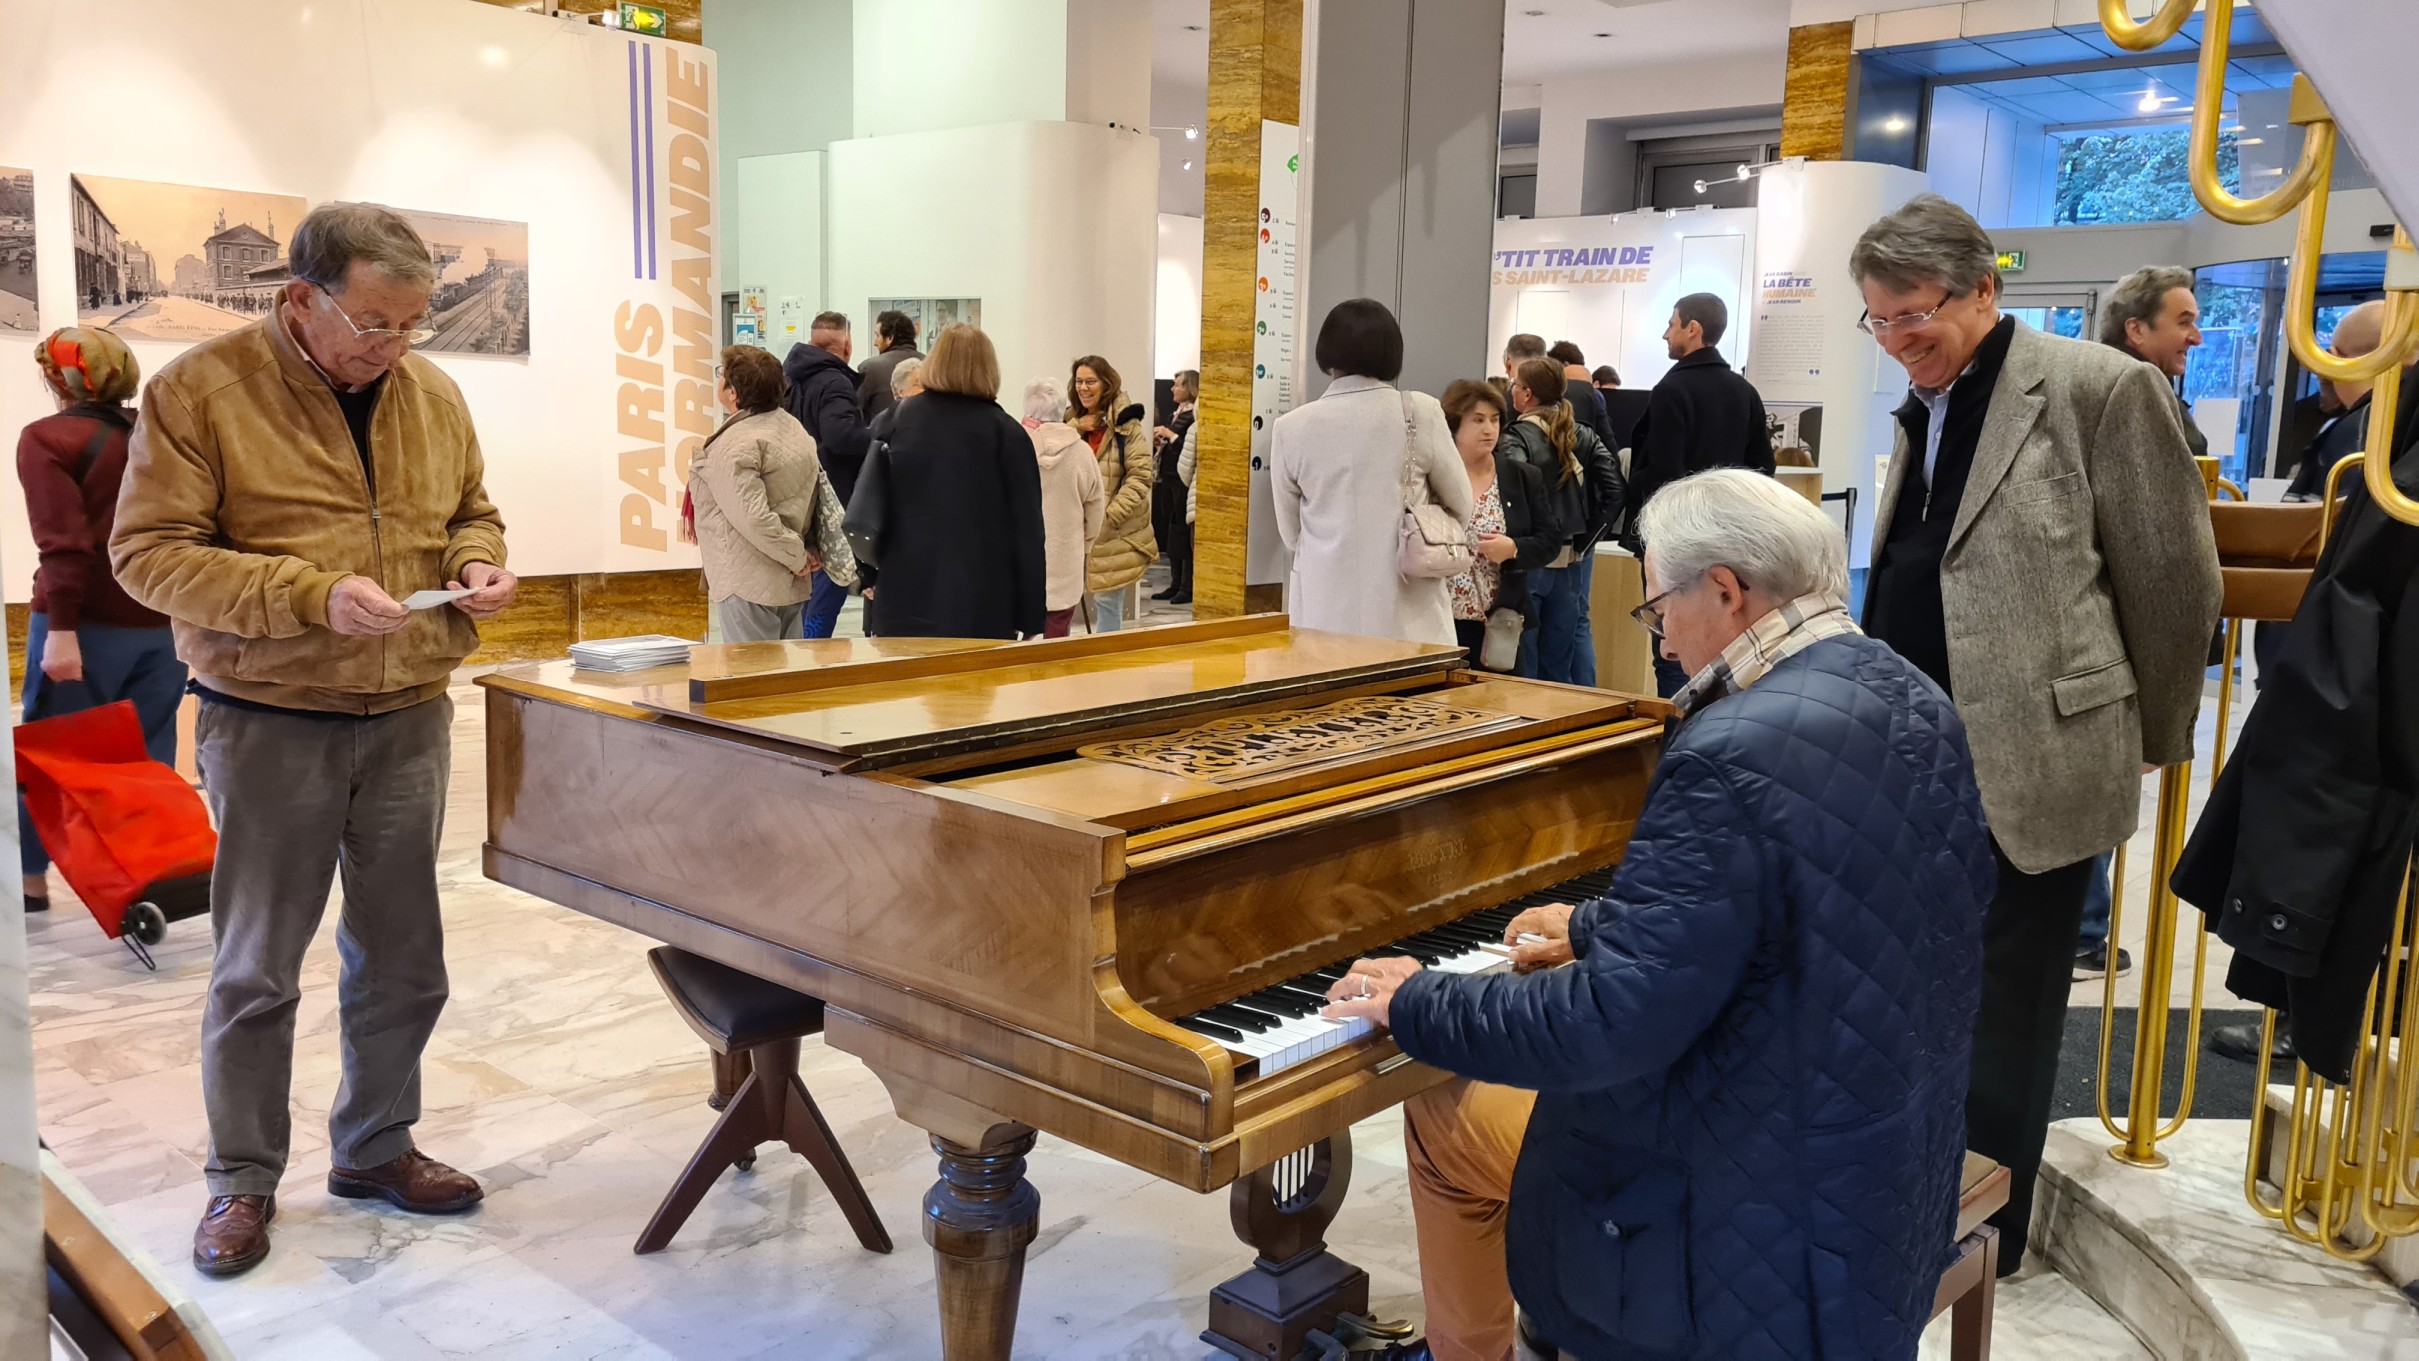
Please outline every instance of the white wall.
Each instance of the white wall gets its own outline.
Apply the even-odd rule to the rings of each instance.
[[[868,137],[1006,122],[1079,121],[1148,127],[1150,92],[1150,23],[1148,6],[1121,0],[854,0],[854,135]]]
[[[830,148],[827,306],[850,313],[858,335],[870,335],[869,298],[899,296],[980,297],[985,327],[1000,352],[1004,391],[1014,393],[1033,376],[1064,376],[1073,357],[1095,351],[1118,367],[1137,401],[1147,397],[1146,371],[1153,361],[1152,303],[1157,273],[1156,215],[1148,211],[1157,175],[1157,144],[1147,136],[1078,123],[1022,122],[844,141]]]
[[[1169,378],[1179,370],[1199,368],[1202,310],[1204,219],[1163,213],[1157,219],[1158,248],[1155,299],[1153,378]]]
[[[1785,52],[1766,56],[1735,57],[1620,72],[1616,79],[1602,76],[1551,79],[1541,84],[1537,216],[1544,217],[1576,216],[1586,210],[1583,197],[1588,158],[1588,123],[1598,119],[1650,119],[1659,124],[1684,124],[1695,118],[1781,104],[1786,70]]]
[[[1495,225],[1486,358],[1468,377],[1498,372],[1505,343],[1516,332],[1536,333],[1549,344],[1566,339],[1579,345],[1591,366],[1613,364],[1628,388],[1650,388],[1672,365],[1662,336],[1674,305],[1686,294],[1703,291],[1722,298],[1730,310],[1730,328],[1717,348],[1728,361],[1743,370],[1752,346],[1757,209],[1707,209],[1673,215],[1650,211],[1611,219],[1596,217],[1500,221]],[[1552,251],[1617,251],[1608,263],[1564,263]]]
[[[515,569],[525,573],[628,570],[693,565],[695,549],[637,547],[622,542],[624,494],[616,457],[632,445],[617,433],[616,305],[644,297],[669,311],[680,250],[671,238],[669,126],[656,129],[658,280],[634,280],[628,46],[635,40],[652,52],[656,114],[663,115],[667,59],[697,65],[711,82],[713,53],[693,45],[636,40],[603,28],[457,0],[226,0],[202,7],[175,0],[114,0],[104,23],[81,0],[0,0],[0,162],[35,172],[42,326],[74,323],[69,175],[76,173],[298,195],[314,202],[351,198],[529,224],[532,355],[526,359],[434,356],[466,393],[486,453],[489,490],[505,516]],[[21,337],[0,342],[0,430],[13,430],[51,408]],[[0,554],[9,564],[6,597],[26,600],[34,558],[19,496],[0,496]],[[124,93],[111,117],[79,118],[99,82]],[[134,341],[138,362],[154,373],[183,347]],[[670,506],[650,501],[655,530],[667,527],[679,493],[670,487]],[[715,302],[710,256],[698,290]],[[225,59],[231,35],[241,35],[242,60]],[[666,482],[674,472],[668,451],[656,466]],[[676,359],[668,336],[653,362]]]
[[[2038,225],[2046,221],[2054,199],[2056,162],[2051,138],[2042,124],[2029,122],[1956,86],[1943,86],[1935,89],[1927,141],[1928,155],[1926,165],[1934,190],[1964,207],[1987,229]]]
[[[738,160],[744,157],[818,150],[852,135],[854,62],[852,41],[854,0],[702,0],[703,43],[717,53],[723,90],[719,148],[723,183],[736,189],[735,206],[744,207],[746,191],[739,183]]]
[[[811,151],[739,158],[733,187],[724,280],[727,290],[761,287],[766,291],[765,346],[777,355],[785,355],[792,344],[804,340],[812,316],[823,308],[824,260],[823,206],[826,151]]]

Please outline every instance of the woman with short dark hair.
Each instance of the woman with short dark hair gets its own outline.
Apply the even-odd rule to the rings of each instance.
[[[814,517],[819,469],[815,442],[782,404],[785,387],[780,361],[758,346],[734,345],[723,350],[717,394],[728,415],[693,463],[689,485],[690,515],[722,641],[754,643],[801,636],[803,605],[811,593],[810,573],[822,569],[843,585],[853,580],[853,564],[826,563],[806,536]]]
[[[1469,649],[1473,668],[1487,669],[1482,653],[1490,620],[1496,610],[1511,610],[1526,626],[1533,617],[1527,574],[1553,559],[1566,536],[1555,518],[1541,475],[1509,451],[1502,438],[1508,412],[1506,401],[1487,382],[1463,379],[1449,385],[1440,403],[1472,490],[1474,509],[1466,524],[1475,555],[1471,570],[1448,578],[1457,642]]]
[[[1277,418],[1271,437],[1270,476],[1277,527],[1294,560],[1285,604],[1295,626],[1450,645],[1456,637],[1446,582],[1440,578],[1405,578],[1398,571],[1405,491],[1443,507],[1466,524],[1473,510],[1471,488],[1439,403],[1424,393],[1398,391],[1393,385],[1402,368],[1403,340],[1393,314],[1377,300],[1355,299],[1336,305],[1322,324],[1314,351],[1318,364],[1334,380],[1319,398]]]

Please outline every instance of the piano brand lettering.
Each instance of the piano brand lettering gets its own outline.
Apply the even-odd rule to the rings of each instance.
[[[658,239],[653,204],[641,202],[633,266],[640,288],[615,310],[617,432],[627,444],[618,454],[619,476],[627,488],[619,507],[620,539],[624,545],[660,552],[669,550],[669,527],[691,464],[716,423],[712,240],[714,219],[711,95],[707,67],[666,44],[637,43],[633,61],[662,64],[661,100],[646,113],[655,126],[637,132],[632,166],[641,200],[653,196],[660,164],[669,211]]]

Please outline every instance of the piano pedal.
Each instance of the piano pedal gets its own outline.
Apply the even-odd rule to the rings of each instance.
[[[1407,1320],[1381,1321],[1357,1314],[1346,1313],[1337,1316],[1336,1330],[1350,1346],[1368,1338],[1380,1343],[1406,1340],[1414,1336],[1417,1331],[1416,1326]]]

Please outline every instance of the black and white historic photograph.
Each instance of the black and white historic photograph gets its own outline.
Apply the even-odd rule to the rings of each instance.
[[[421,347],[424,351],[518,357],[529,355],[528,224],[401,209],[425,239],[440,273],[431,304],[431,324],[437,336]]]
[[[29,170],[0,166],[0,332],[31,332],[39,329],[36,290],[33,176]]]
[[[70,179],[77,308],[82,324],[108,326],[127,338],[169,342],[196,342],[237,329],[264,314],[290,275],[284,238],[308,207],[301,197],[74,174]]]

